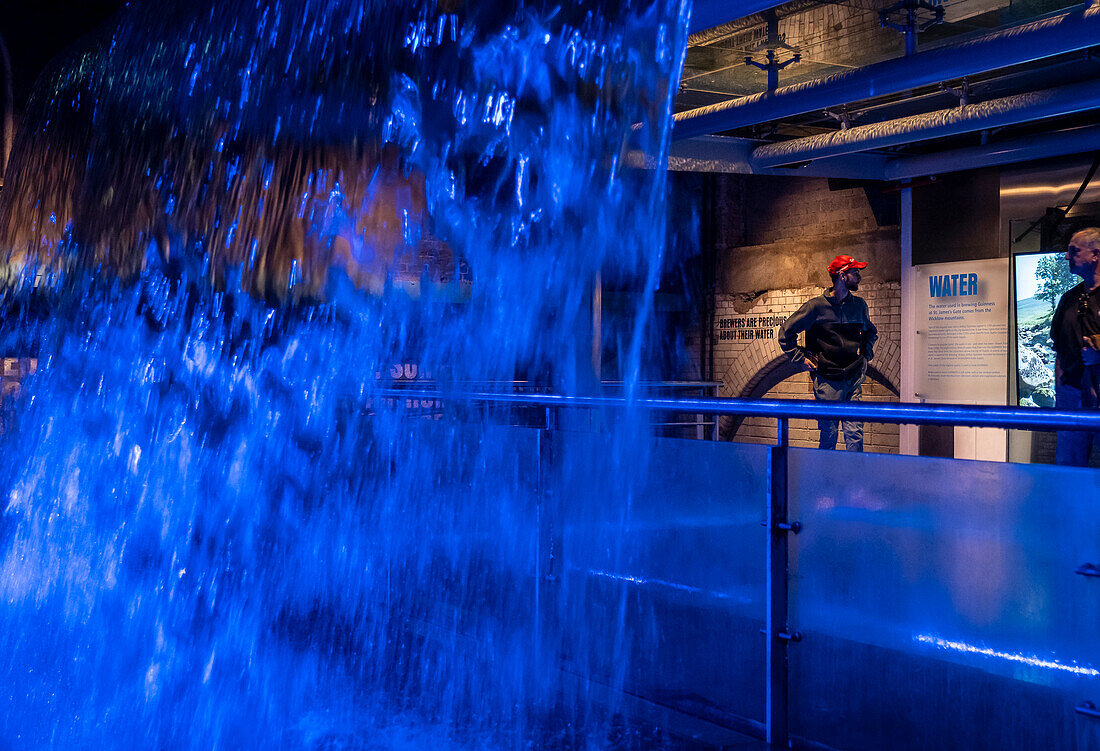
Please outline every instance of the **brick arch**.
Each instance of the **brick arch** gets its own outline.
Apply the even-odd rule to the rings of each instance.
[[[876,346],[875,358],[869,367],[869,372],[877,373],[876,379],[895,395],[900,397],[900,375],[901,353],[900,346],[893,339],[884,341],[880,339]]]
[[[754,340],[749,346],[742,350],[721,378],[722,386],[722,396],[732,398],[741,397],[747,385],[755,379],[771,363],[780,358],[785,358],[775,340]]]
[[[802,371],[802,367],[791,363],[785,354],[775,354],[779,347],[774,343],[755,342],[746,349],[723,377],[723,396],[748,399],[758,399],[763,397],[777,385]],[[880,342],[875,359],[868,367],[867,378],[880,384],[896,396],[900,396],[900,390],[897,385],[900,367],[900,348],[892,341]],[[744,417],[731,417],[720,422],[721,437],[725,440],[732,440],[743,422]],[[750,367],[758,365],[753,373],[744,378]]]
[[[773,386],[798,371],[787,359],[773,340],[755,341],[741,352],[735,361],[722,376],[722,396],[730,398],[755,398],[754,394],[762,396]],[[900,396],[900,347],[892,340],[879,340],[874,361],[869,365],[868,374],[872,379],[880,383],[896,396]],[[776,380],[769,378],[770,373],[777,375],[782,372],[784,364],[790,367],[790,372]],[[761,392],[757,387],[767,379],[771,384]]]

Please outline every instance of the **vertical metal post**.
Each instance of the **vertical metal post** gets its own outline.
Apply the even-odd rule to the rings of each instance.
[[[910,6],[907,11],[907,21],[904,34],[905,50],[905,56],[915,55],[917,47],[917,28],[916,7]]]
[[[538,675],[543,666],[543,608],[542,595],[544,570],[543,557],[543,548],[545,540],[544,527],[544,503],[547,481],[547,463],[546,459],[549,430],[538,430],[536,447],[535,518],[536,527],[534,591],[534,648],[535,674]],[[545,698],[541,693],[542,683],[536,686],[540,701]]]
[[[592,298],[592,331],[591,354],[592,369],[597,383],[602,379],[602,274],[597,272],[593,281]]]
[[[555,470],[556,452],[554,432],[550,429],[538,430],[536,508],[537,532],[534,592],[535,617],[533,638],[534,642],[535,690],[538,702],[544,706],[552,699],[551,681],[556,669],[557,650],[552,646],[561,642],[556,604],[558,600],[558,572],[561,543],[560,538],[560,521],[561,517],[559,475]]]
[[[766,741],[776,749],[788,747],[788,642],[791,636],[787,632],[788,592],[788,541],[786,533],[791,525],[787,524],[789,419],[780,417],[777,421],[777,444],[768,448],[767,465],[768,495],[767,526],[769,539],[766,586],[767,611],[765,629],[767,642],[766,651],[767,670],[766,683]]]
[[[901,337],[900,389],[902,402],[916,402],[917,347],[916,326],[917,312],[924,299],[920,296],[919,279],[913,265],[913,187],[906,187],[901,189],[901,297],[900,307]],[[915,456],[919,454],[919,426],[910,424],[899,425],[899,453]]]
[[[766,70],[768,75],[767,86],[767,92],[774,92],[778,87],[778,74],[780,67],[777,63],[776,56],[776,46],[779,42],[778,25],[778,17],[774,9],[769,9],[764,14],[767,24],[768,42],[771,46],[767,49],[766,56],[767,61]]]

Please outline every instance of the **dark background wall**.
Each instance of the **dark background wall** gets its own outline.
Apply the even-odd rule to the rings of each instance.
[[[11,0],[0,5],[0,32],[7,46],[11,60],[15,110],[21,111],[39,74],[52,58],[60,53],[82,36],[112,17],[125,4],[125,0]]]
[[[719,290],[736,293],[754,290],[798,288],[813,285],[828,286],[829,280],[825,270],[830,260],[840,254],[847,254],[870,263],[864,275],[868,282],[900,282],[899,230],[894,212],[893,223],[883,227],[865,188],[852,186],[834,189],[828,180],[755,176],[750,179],[743,193],[745,224],[744,241],[739,246],[729,243],[720,259]],[[897,194],[892,194],[884,200],[897,202]]]
[[[913,188],[913,265],[1003,257],[1006,251],[1000,241],[1000,169],[987,169],[976,171],[943,175]]]

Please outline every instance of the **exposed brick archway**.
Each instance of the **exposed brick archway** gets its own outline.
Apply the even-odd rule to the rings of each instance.
[[[813,399],[812,386],[807,372],[788,363],[777,342],[779,325],[809,299],[822,293],[820,287],[811,286],[793,289],[773,289],[753,296],[747,307],[744,296],[731,293],[716,298],[715,336],[716,340],[715,374],[721,381],[720,395],[727,398]],[[874,360],[869,368],[863,398],[868,401],[897,401],[900,389],[901,341],[900,287],[895,281],[867,284],[860,292],[879,331]],[[720,421],[722,438],[767,444],[775,440],[774,419],[749,418],[739,421],[725,418]],[[897,452],[899,439],[896,425],[868,423],[865,444],[870,451]],[[818,438],[816,421],[791,420],[791,445],[815,446]]]
[[[769,364],[785,357],[774,340],[759,340],[754,341],[738,353],[729,367],[721,376],[722,388],[721,395],[728,398],[742,397],[748,388],[758,380]]]
[[[722,396],[730,398],[758,398],[764,395],[776,384],[797,373],[800,369],[790,363],[774,341],[756,341],[741,351],[736,359],[722,376]],[[894,341],[879,341],[877,356],[868,369],[868,376],[880,383],[897,397],[900,393],[899,385],[900,375],[900,349]]]
[[[782,382],[803,372],[803,368],[790,362],[786,355],[780,352],[775,342],[755,342],[742,352],[740,356],[723,377],[723,396],[750,399],[761,399]],[[874,362],[868,366],[867,376],[869,380],[879,384],[897,398],[900,394],[898,383],[900,364],[900,353],[896,344],[892,342],[880,342],[879,352]],[[720,432],[723,440],[733,440],[745,418],[729,418],[721,422]],[[755,371],[746,377],[749,363],[759,364]],[[886,372],[878,366],[882,363]]]

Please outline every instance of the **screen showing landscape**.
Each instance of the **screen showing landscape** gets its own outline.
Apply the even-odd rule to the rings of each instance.
[[[1038,253],[1023,255],[1015,255],[1014,259],[1017,350],[1017,396],[1019,406],[1036,407],[1054,407],[1054,354],[1049,334],[1053,311],[1062,293],[1074,286],[1076,280],[1070,273],[1063,253]]]

